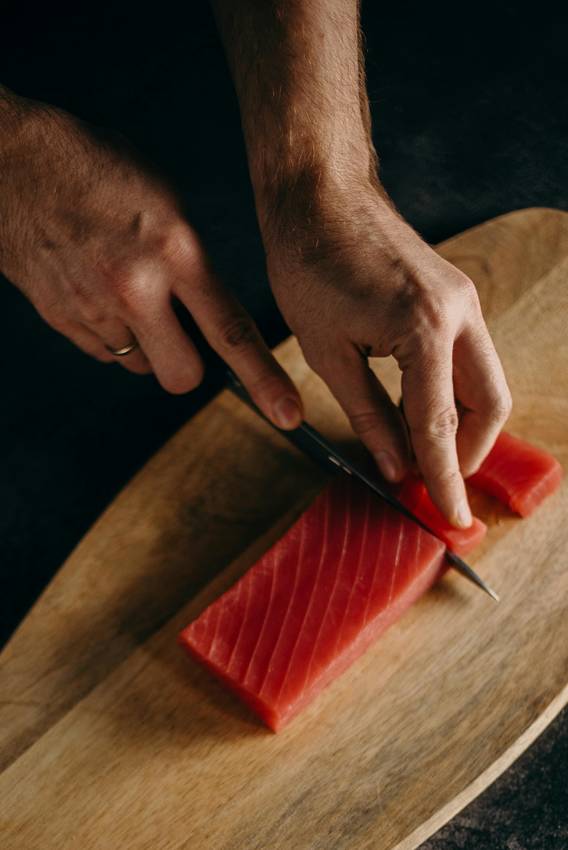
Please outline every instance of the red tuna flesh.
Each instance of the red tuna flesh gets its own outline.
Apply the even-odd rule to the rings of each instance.
[[[487,527],[480,519],[473,517],[473,521],[470,527],[466,529],[458,529],[451,525],[432,501],[422,479],[411,475],[405,479],[398,493],[398,497],[406,507],[410,510],[430,528],[458,555],[465,555],[474,549],[486,535]]]
[[[233,587],[218,599],[179,635],[180,644],[246,702],[275,732],[283,726],[358,658],[404,611],[436,581],[445,568],[444,545],[354,481],[341,477],[327,488],[289,530]]]
[[[530,515],[548,495],[552,494],[559,487],[563,473],[562,467],[552,455],[508,433],[502,432],[497,439],[494,446],[477,472],[468,479],[468,483],[502,501],[513,511],[524,517]]]

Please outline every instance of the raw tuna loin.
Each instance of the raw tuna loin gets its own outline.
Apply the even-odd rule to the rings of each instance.
[[[234,691],[276,732],[369,647],[371,643],[435,582],[445,567],[443,544],[398,513],[354,481],[341,477],[327,488],[289,530],[233,587],[218,599],[180,634],[180,644]]]

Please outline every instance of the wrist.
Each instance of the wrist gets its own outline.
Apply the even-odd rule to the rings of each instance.
[[[255,186],[259,224],[267,257],[287,255],[311,261],[332,255],[336,249],[343,250],[346,245],[359,245],[380,232],[386,233],[397,227],[402,221],[391,200],[380,183],[375,168],[361,169],[340,169],[323,165],[316,167],[312,165],[274,178],[269,185],[265,184],[261,193]]]
[[[261,113],[253,130],[245,124],[245,130],[250,174],[260,215],[267,208],[280,205],[291,195],[299,201],[303,198],[307,201],[318,193],[328,194],[370,184],[377,181],[378,160],[369,133],[365,130],[359,114],[339,115],[339,108],[336,114],[316,117],[298,104],[282,114],[276,114],[272,111]]]
[[[285,231],[306,227],[318,228],[325,225],[327,219],[341,199],[350,199],[361,195],[365,197],[373,194],[373,179],[368,165],[352,162],[348,168],[340,168],[334,161],[324,158],[306,157],[295,162],[289,162],[253,175],[252,179],[260,228],[264,240],[270,242],[276,237],[282,237]]]

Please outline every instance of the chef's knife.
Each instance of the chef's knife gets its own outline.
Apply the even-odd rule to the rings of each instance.
[[[303,421],[298,428],[291,430],[280,429],[266,417],[254,403],[244,387],[232,372],[228,369],[229,386],[233,393],[293,444],[313,460],[333,471],[339,470],[356,478],[400,513],[434,536],[439,537],[432,529],[415,515],[386,487],[381,484],[378,478],[369,475],[348,459],[307,422]],[[468,564],[444,544],[446,548],[446,556],[451,565],[471,582],[483,590],[495,601],[499,602],[499,596]]]

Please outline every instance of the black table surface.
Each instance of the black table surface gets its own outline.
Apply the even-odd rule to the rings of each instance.
[[[568,209],[566,12],[559,15],[556,5],[539,4],[529,16],[520,4],[504,3],[464,10],[459,4],[402,4],[390,9],[369,1],[363,7],[370,94],[382,179],[402,213],[431,244],[499,214],[531,205]],[[268,287],[239,126],[238,108],[207,3],[161,4],[158,10],[119,2],[106,9],[86,6],[62,13],[45,4],[42,12],[24,7],[3,13],[0,81],[21,94],[54,103],[94,123],[119,129],[174,178],[222,276],[256,317],[271,345],[287,334]],[[0,544],[0,641],[5,641],[77,542],[128,479],[221,385],[221,375],[214,372],[197,392],[185,397],[168,396],[151,377],[134,377],[118,367],[95,364],[43,324],[22,296],[0,277],[2,400],[0,411]],[[564,710],[530,749],[490,788],[422,846],[424,850],[534,850],[568,849],[568,712]]]

